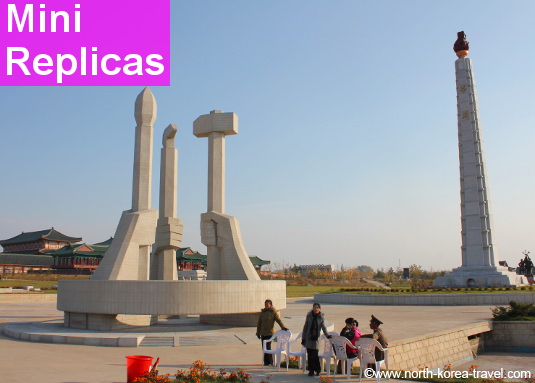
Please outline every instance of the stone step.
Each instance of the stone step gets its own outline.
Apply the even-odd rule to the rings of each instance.
[[[205,336],[201,337],[189,336],[180,336],[178,342],[180,346],[193,346],[210,345],[210,344],[214,345],[221,344],[225,341],[228,336],[219,337],[213,336],[215,337]]]
[[[145,336],[139,345],[139,347],[174,347],[174,337],[155,337]]]

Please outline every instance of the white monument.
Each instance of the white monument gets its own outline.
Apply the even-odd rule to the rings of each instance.
[[[225,214],[225,135],[233,135],[238,133],[238,116],[233,113],[225,113],[215,110],[209,114],[201,116],[194,121],[194,136],[199,137],[208,137],[209,142],[208,155],[208,212],[201,215],[201,241],[207,248],[208,280],[260,280],[260,279],[243,246],[238,222],[236,218]]]
[[[522,277],[498,264],[489,194],[489,187],[483,143],[481,132],[477,95],[471,60],[467,57],[468,53],[468,43],[463,32],[459,32],[459,38],[454,47],[458,57],[455,63],[456,77],[460,173],[462,256],[462,265],[446,275],[435,280],[435,286],[443,287],[498,286],[505,286],[522,284]]]
[[[158,211],[150,208],[152,181],[153,125],[156,119],[157,106],[153,95],[149,88],[145,88],[138,96],[135,102],[135,118],[136,122],[133,181],[132,209],[123,212],[112,243],[94,274],[91,280],[149,280],[149,270],[151,246],[155,243],[155,239]]]
[[[201,322],[207,323],[242,326],[256,325],[258,311],[265,299],[271,299],[280,310],[286,307],[286,281],[261,281],[243,247],[237,219],[224,214],[224,135],[237,133],[237,116],[232,113],[213,113],[198,118],[193,125],[196,136],[209,138],[209,169],[208,212],[201,216],[201,241],[208,246],[208,259],[209,281],[177,280],[176,250],[181,247],[183,228],[182,222],[176,217],[177,205],[177,151],[173,142],[178,129],[172,124],[165,129],[162,142],[160,176],[160,211],[150,209],[153,127],[156,117],[156,103],[150,89],[146,88],[137,98],[135,105],[136,131],[133,186],[132,209],[123,212],[113,241],[91,280],[81,281],[59,281],[57,307],[64,312],[64,326],[73,328],[97,330],[115,330],[131,326],[144,326],[156,323],[159,315],[177,315],[200,314]]]
[[[155,244],[153,248],[153,254],[151,266],[151,279],[158,280],[177,280],[177,272],[176,251],[181,247],[183,230],[183,226],[182,221],[176,218],[177,204],[177,172],[178,152],[174,145],[174,138],[177,132],[177,127],[172,124],[164,130],[161,154],[160,179],[160,185],[159,218],[157,222]]]

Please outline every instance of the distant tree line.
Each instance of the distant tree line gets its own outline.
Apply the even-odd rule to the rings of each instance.
[[[269,271],[261,273],[262,279],[282,279],[287,281],[289,285],[304,285],[311,284],[315,285],[340,284],[361,284],[362,280],[367,279],[372,279],[380,281],[386,284],[391,284],[402,280],[403,276],[403,271],[400,267],[395,269],[391,267],[385,270],[383,268],[375,270],[371,267],[367,265],[361,265],[354,267],[346,267],[342,265],[339,270],[332,271],[324,269],[307,269],[306,273],[297,265],[282,267],[276,263],[271,267],[278,271]],[[445,271],[432,271],[424,270],[422,266],[414,264],[409,267],[410,281],[413,287],[423,288],[432,285],[432,281],[437,277],[445,274]]]

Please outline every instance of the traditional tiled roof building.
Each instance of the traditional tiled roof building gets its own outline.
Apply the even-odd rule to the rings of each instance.
[[[91,245],[85,243],[81,244],[69,244],[58,250],[47,253],[54,258],[54,262],[52,267],[57,270],[61,270],[61,272],[70,271],[77,274],[91,274],[96,269],[104,255],[110,244],[112,239],[110,238],[109,240]]]
[[[188,247],[178,249],[176,253],[177,257],[177,264],[178,270],[205,270],[207,265],[207,256],[195,251]],[[255,269],[259,270],[264,265],[270,264],[270,261],[263,260],[256,256],[251,256],[249,257]]]
[[[68,244],[71,244],[82,241],[82,237],[71,237],[63,234],[52,227],[51,229],[25,233],[24,232],[14,237],[5,240],[1,240],[0,244],[3,248],[3,253],[32,254],[44,254],[51,250],[58,250]]]
[[[191,247],[182,247],[176,251],[176,263],[179,270],[202,270],[206,269],[206,255],[202,254],[197,251],[191,249]]]
[[[249,257],[252,263],[256,270],[260,270],[262,266],[267,265],[268,265],[272,262],[265,260],[263,260],[256,256],[253,255],[249,256]]]
[[[0,253],[0,276],[6,274],[11,274],[24,273],[38,270],[41,271],[51,270],[53,263],[53,258],[49,255],[21,254],[15,254],[3,252],[4,253]]]

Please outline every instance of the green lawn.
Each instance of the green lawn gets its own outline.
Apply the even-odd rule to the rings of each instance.
[[[408,282],[402,282],[397,281],[393,282],[389,285],[391,288],[400,289],[409,289],[411,288],[411,284]]]
[[[298,297],[312,297],[315,292],[320,293],[335,293],[339,292],[340,287],[336,286],[286,286],[287,294],[287,298]]]
[[[410,295],[419,294],[417,295],[426,294],[462,294],[495,293],[524,293],[535,292],[535,287],[523,288],[519,288],[489,288],[488,290],[475,288],[440,289],[415,290],[417,291],[409,290],[398,291],[382,290],[377,289],[374,291],[365,291],[361,290],[357,291],[334,291],[331,293],[346,294],[365,294],[388,295]]]
[[[341,291],[342,288],[346,288],[348,287],[336,286],[287,286],[287,298],[298,297],[312,297],[315,292],[318,293],[355,294],[368,294],[391,295],[401,295],[424,294],[462,294],[485,293],[530,292],[534,292],[535,288],[501,288],[485,290],[473,289],[439,290],[434,292],[432,289],[423,291],[411,291],[413,290],[396,291],[392,292],[388,290],[383,290],[378,288],[373,291],[366,291],[362,290],[356,291]]]
[[[432,289],[423,291],[414,291],[408,290],[392,292],[388,290],[383,290],[378,288],[373,291],[366,291],[362,290],[356,291],[341,291],[342,287],[348,289],[348,285],[342,286],[286,286],[287,298],[300,297],[313,297],[313,293],[361,294],[378,294],[382,295],[389,294],[399,294],[403,295],[408,294],[449,294],[492,293],[515,292],[535,292],[535,287],[523,288],[510,288],[490,289],[486,290],[482,289],[458,289],[454,291],[448,290],[433,291]],[[57,286],[58,282],[56,278],[60,279],[81,280],[89,279],[89,276],[51,276],[50,280],[14,279],[6,279],[0,280],[0,287],[8,287],[19,288],[23,286],[33,286],[36,288],[49,289],[53,286]],[[40,279],[47,279],[40,276]]]
[[[325,293],[335,293],[339,292],[339,287],[331,286],[287,286],[287,297],[313,297],[314,292]],[[46,281],[24,280],[0,280],[0,287],[7,287],[20,288],[23,286],[33,286],[36,288],[51,288],[51,286],[57,286],[58,281]],[[88,276],[82,276],[78,279],[88,279]],[[50,290],[55,292],[57,290]]]
[[[49,289],[53,286],[58,286],[58,280],[44,280],[22,279],[2,279],[0,282],[0,287],[5,287],[20,288],[23,286],[33,286],[36,288],[42,288]],[[66,279],[82,280],[89,279],[89,276],[68,276]],[[60,275],[59,279],[63,279]]]

